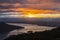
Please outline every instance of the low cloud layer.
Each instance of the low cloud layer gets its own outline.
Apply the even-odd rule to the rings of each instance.
[[[42,9],[55,10],[59,10],[60,12],[60,0],[0,0],[0,9],[4,9],[15,8],[27,8],[38,9]]]

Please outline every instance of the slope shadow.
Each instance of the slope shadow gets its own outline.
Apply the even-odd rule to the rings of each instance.
[[[51,29],[53,30],[47,30],[42,32],[38,32],[32,33],[30,30],[30,32],[17,35],[13,35],[5,39],[6,40],[60,40],[60,26],[59,28]]]
[[[18,29],[23,29],[24,27],[19,26],[15,26],[7,24],[3,22],[0,22],[0,33],[8,33],[13,30]]]

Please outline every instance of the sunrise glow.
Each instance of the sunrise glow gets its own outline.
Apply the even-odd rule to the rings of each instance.
[[[34,17],[36,16],[32,14],[29,14],[25,16],[31,18]]]
[[[15,9],[15,8],[11,10],[13,10],[17,11],[15,13],[13,12],[7,13],[9,12],[5,13],[2,13],[2,15],[0,17],[4,18],[4,17],[17,18],[60,18],[60,12],[59,11],[49,10],[39,10],[35,9],[23,8],[19,8]]]
[[[41,10],[31,9],[21,8],[20,11],[22,11],[23,14],[21,15],[23,15],[22,18],[59,18],[60,16],[60,12],[51,10]],[[19,9],[18,8],[18,10],[19,10]]]

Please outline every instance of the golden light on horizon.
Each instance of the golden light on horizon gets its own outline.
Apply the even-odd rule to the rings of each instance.
[[[60,18],[60,14],[39,14],[27,13],[29,14],[25,14],[21,17],[24,18]]]
[[[16,15],[17,13],[17,16],[15,17],[22,18],[60,18],[60,12],[59,11],[49,10],[40,10],[34,9],[22,8],[19,8],[15,9],[11,9],[17,11]],[[18,11],[19,11],[19,12],[18,13]],[[14,14],[14,16],[15,16],[15,15]]]
[[[25,14],[24,17],[27,18],[38,18],[38,16],[36,14],[32,13],[27,13],[29,14]]]
[[[22,8],[24,9],[20,9],[23,13],[23,18],[55,18],[60,17],[60,12],[51,10],[38,10],[30,9],[26,9]]]
[[[28,14],[27,17],[31,18],[34,17],[36,17],[32,14]]]

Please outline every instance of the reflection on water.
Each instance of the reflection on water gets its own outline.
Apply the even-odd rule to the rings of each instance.
[[[17,30],[11,31],[9,35],[16,35],[22,33],[27,33],[27,31],[31,31],[35,32],[40,31],[50,30],[54,28],[55,28],[57,27],[53,27],[41,26],[29,24],[25,24],[13,23],[9,23],[7,24],[14,25],[21,26],[25,28],[21,30]]]

